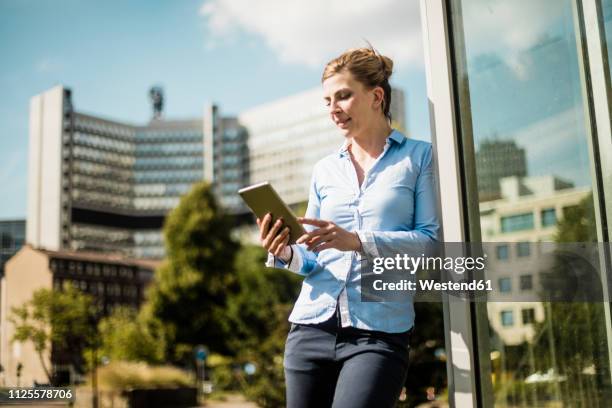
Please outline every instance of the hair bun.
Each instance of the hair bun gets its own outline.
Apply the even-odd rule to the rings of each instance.
[[[376,53],[378,58],[381,63],[382,70],[383,70],[385,80],[388,80],[391,76],[393,72],[393,61],[389,58],[380,54]]]

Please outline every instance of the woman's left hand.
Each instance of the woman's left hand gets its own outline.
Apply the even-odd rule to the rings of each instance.
[[[302,224],[312,225],[318,228],[301,236],[296,242],[299,244],[305,243],[309,251],[319,252],[326,249],[333,248],[342,251],[361,251],[361,242],[357,234],[348,231],[342,228],[330,221],[298,217],[298,221]]]

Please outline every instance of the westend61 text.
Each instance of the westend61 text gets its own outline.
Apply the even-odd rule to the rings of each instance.
[[[443,282],[438,282],[434,280],[418,280],[419,284],[420,290],[427,291],[485,291],[483,290],[492,291],[492,287],[491,280],[481,280],[483,279],[466,282],[455,282],[451,281]],[[373,283],[373,288],[378,291],[383,291],[387,290],[396,291],[413,291],[417,290],[417,286],[416,282],[407,280],[402,280],[398,282],[385,282],[381,280],[375,280]]]

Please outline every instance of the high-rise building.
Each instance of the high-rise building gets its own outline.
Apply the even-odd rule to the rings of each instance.
[[[218,106],[213,104],[206,107],[204,113],[204,179],[213,183],[216,195],[225,209],[234,214],[245,214],[248,210],[237,193],[240,188],[249,184],[250,176],[249,152],[247,143],[248,137],[248,130],[234,117],[222,117]]]
[[[500,198],[501,194],[500,180],[505,177],[509,177],[516,176],[523,177],[527,175],[527,169],[525,149],[518,147],[514,141],[509,141],[486,139],[480,144],[476,153],[476,161],[477,173],[479,174],[478,183],[479,196],[481,201],[494,200]]]
[[[137,257],[158,258],[164,254],[161,229],[166,214],[178,204],[180,196],[188,191],[192,184],[204,178],[204,123],[202,119],[186,120],[165,120],[159,111],[147,125],[136,125],[106,119],[78,112],[73,107],[71,90],[59,86],[32,98],[30,109],[30,137],[27,241],[35,246],[53,250],[66,249],[121,252]],[[212,175],[208,179],[217,183],[227,179],[230,187],[217,186],[218,190],[236,189],[244,185],[244,171],[235,176],[235,168],[244,164],[239,160],[223,170],[224,150],[232,149],[231,158],[236,161],[235,156],[245,157],[246,153],[240,141],[245,139],[244,131],[238,127],[236,122],[226,118],[214,118],[224,126],[213,124],[212,130],[222,132],[218,138],[220,142],[230,139],[215,155],[220,164],[218,172],[223,178]]]
[[[163,94],[160,88],[153,88],[150,95],[154,106],[153,119],[145,125],[136,125],[77,112],[73,105],[71,90],[60,85],[32,98],[30,109],[30,133],[27,242],[37,247],[55,250],[65,249],[124,253],[137,258],[162,258],[164,253],[161,230],[166,214],[178,204],[181,195],[189,191],[193,183],[203,179],[212,183],[215,192],[223,207],[229,212],[239,216],[239,223],[250,218],[249,212],[236,192],[249,183],[269,180],[290,205],[306,201],[312,168],[316,161],[339,148],[344,141],[330,120],[318,88],[251,109],[236,117],[221,116],[219,107],[213,104],[204,108],[203,118],[188,120],[167,120],[162,114]],[[402,130],[405,126],[403,91],[394,88],[391,107],[394,125]]]

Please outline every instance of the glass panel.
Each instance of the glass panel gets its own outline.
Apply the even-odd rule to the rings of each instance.
[[[520,214],[505,216],[501,216],[501,228],[502,232],[509,232],[525,230],[529,230],[534,228],[534,221],[533,213],[528,213],[524,214]]]
[[[552,226],[556,224],[556,212],[554,208],[550,208],[552,209],[548,209],[542,210],[541,216],[542,226],[543,227]]]
[[[511,310],[505,310],[501,312],[501,319],[502,325],[507,327],[515,325],[514,324],[513,311]]]
[[[505,293],[510,293],[512,290],[511,278],[507,277],[505,277],[499,279],[499,288],[500,292]]]
[[[520,278],[520,288],[522,291],[529,290],[533,289],[533,276],[531,275],[521,275]]]
[[[610,76],[612,79],[612,0],[602,0],[602,7],[604,23],[605,37],[606,42],[607,46],[608,62],[608,66],[610,71]]]
[[[508,251],[509,251],[508,245],[499,245],[496,247],[497,255],[497,259],[500,260],[504,260],[508,259],[509,255]]]
[[[577,41],[582,41],[576,22],[578,13],[573,0],[463,0],[449,2],[454,43],[461,126],[466,167],[475,170],[476,180],[466,179],[468,203],[479,201],[480,222],[469,227],[486,242],[499,242],[493,262],[509,262],[520,256],[537,256],[533,242],[576,242],[595,241],[600,220],[595,218],[592,189],[595,184],[590,172],[589,141],[593,136],[587,126],[585,93],[587,81],[582,77]],[[492,302],[487,304],[488,327],[478,329],[488,340],[488,346],[480,350],[482,360],[490,358],[494,406],[500,407],[609,407],[611,391],[606,320],[602,303]],[[490,276],[510,298],[526,291],[540,294],[543,271],[520,271],[520,278],[513,282],[510,277]],[[607,40],[610,36],[610,0],[604,0]]]

